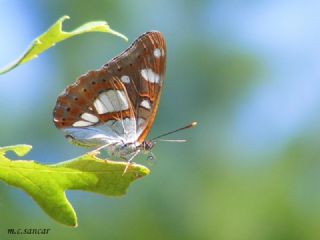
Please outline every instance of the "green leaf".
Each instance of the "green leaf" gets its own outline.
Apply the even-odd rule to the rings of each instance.
[[[81,34],[89,32],[103,32],[110,33],[114,35],[118,36],[128,41],[127,37],[122,34],[111,29],[108,24],[104,21],[95,21],[86,23],[83,25],[70,32],[66,32],[62,30],[62,24],[65,20],[71,18],[68,16],[63,16],[55,23],[44,33],[33,41],[31,45],[25,53],[19,58],[12,63],[0,70],[0,74],[3,74],[9,71],[22,64],[31,60],[49,48],[53,46],[57,43],[68,38]]]
[[[0,179],[10,185],[20,188],[32,197],[37,204],[50,216],[57,221],[68,226],[77,226],[77,219],[76,214],[72,206],[66,197],[65,190],[80,190],[98,193],[107,196],[121,196],[125,194],[130,184],[135,180],[149,174],[149,169],[141,165],[135,164],[130,165],[127,172],[123,175],[127,163],[100,159],[92,154],[86,154],[72,160],[50,165],[44,165],[34,161],[20,160],[10,160],[5,155],[8,151],[12,151],[21,156],[27,153],[32,147],[28,145],[18,145],[0,148]]]

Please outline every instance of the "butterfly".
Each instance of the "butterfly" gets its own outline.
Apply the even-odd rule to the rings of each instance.
[[[91,71],[79,77],[76,82],[68,86],[58,97],[53,113],[53,120],[56,127],[64,132],[66,137],[71,143],[82,146],[93,147],[99,150],[106,149],[109,155],[126,160],[130,163],[133,158],[141,152],[150,152],[156,141],[148,141],[146,138],[154,121],[158,108],[165,75],[166,65],[166,45],[162,34],[157,31],[150,31],[143,34],[134,41],[130,47],[97,70]]]

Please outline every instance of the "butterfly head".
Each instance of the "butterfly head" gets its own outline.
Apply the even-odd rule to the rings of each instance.
[[[154,146],[156,143],[157,142],[146,140],[144,140],[141,145],[141,147],[144,151],[148,152],[151,151],[151,150]]]

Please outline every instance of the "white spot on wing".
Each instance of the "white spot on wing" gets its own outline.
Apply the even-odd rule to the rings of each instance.
[[[144,121],[146,120],[142,118],[138,118],[137,121],[137,135],[140,135],[144,129],[146,121]]]
[[[94,102],[94,105],[96,109],[99,114],[104,114],[110,112],[115,112],[124,110],[128,109],[128,102],[124,92],[120,90],[109,90],[105,92],[103,92],[98,96]]]
[[[89,122],[96,123],[99,121],[98,117],[90,113],[83,113],[81,116],[82,119]]]
[[[121,78],[121,81],[124,83],[130,83],[130,79],[129,76],[125,75],[124,74]]]
[[[153,70],[149,68],[147,69],[142,69],[141,72],[142,77],[146,80],[152,83],[159,83],[160,79],[160,76],[156,73],[152,71]]]
[[[75,127],[84,127],[93,125],[93,123],[91,122],[80,120],[73,123],[74,128]]]
[[[120,111],[128,109],[129,107],[128,103],[127,98],[124,91],[121,91],[117,90],[116,93],[118,97],[118,98],[116,102],[117,104],[115,108],[116,111]]]
[[[144,99],[140,104],[140,106],[141,106],[147,109],[151,109],[151,105],[149,100]]]
[[[156,58],[160,58],[161,56],[161,50],[158,48],[156,48],[153,53]]]
[[[138,118],[138,126],[141,127],[145,122],[146,121],[142,118]]]
[[[104,113],[110,112],[114,112],[113,101],[115,100],[113,94],[109,94],[109,92],[114,92],[114,90],[110,90],[106,92],[101,92],[103,93],[99,94],[98,99],[100,99],[100,100],[104,106],[106,110]]]
[[[100,100],[98,97],[94,102],[94,106],[96,110],[99,114],[103,114],[108,112],[108,110]]]

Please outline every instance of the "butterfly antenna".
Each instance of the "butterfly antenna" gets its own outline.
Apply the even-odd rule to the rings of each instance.
[[[157,139],[157,141],[162,142],[177,142],[180,143],[185,142],[188,140],[182,139],[163,139],[159,138],[161,139]]]
[[[175,130],[162,134],[152,139],[151,138],[151,142],[155,142],[153,141],[156,140],[168,135],[175,133],[179,131],[191,128],[196,126],[197,124],[197,122],[193,122],[185,126]]]

